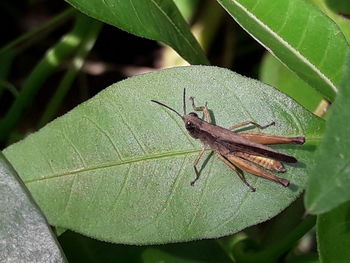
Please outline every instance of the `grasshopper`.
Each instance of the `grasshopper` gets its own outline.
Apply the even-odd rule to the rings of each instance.
[[[242,171],[264,178],[277,183],[287,188],[290,183],[288,180],[278,177],[260,168],[261,167],[274,172],[286,172],[282,162],[291,163],[296,163],[297,159],[290,155],[277,151],[265,145],[286,144],[305,144],[305,137],[301,136],[295,137],[288,137],[278,136],[257,132],[234,132],[235,129],[250,125],[263,129],[275,125],[275,121],[269,124],[264,126],[252,121],[247,121],[236,124],[226,129],[212,123],[208,107],[206,106],[195,106],[194,97],[190,97],[194,111],[202,111],[204,116],[203,120],[194,112],[186,113],[186,91],[184,88],[183,97],[183,107],[184,115],[182,115],[172,108],[156,100],[150,100],[174,112],[183,120],[186,129],[193,138],[198,139],[203,143],[203,147],[193,164],[196,177],[191,183],[192,187],[200,177],[200,173],[197,168],[198,163],[207,149],[211,149],[230,169],[236,171],[241,180],[254,192],[256,189],[248,183]]]

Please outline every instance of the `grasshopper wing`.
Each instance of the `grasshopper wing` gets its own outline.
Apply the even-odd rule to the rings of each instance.
[[[269,147],[268,146],[253,142],[250,141],[237,134],[235,134],[235,136],[236,140],[232,141],[227,138],[217,138],[217,142],[221,144],[233,153],[236,152],[241,152],[253,155],[256,155],[271,158],[275,160],[282,161],[290,163],[296,163],[297,159],[294,157],[290,155],[280,152]],[[237,135],[240,137],[237,141]]]

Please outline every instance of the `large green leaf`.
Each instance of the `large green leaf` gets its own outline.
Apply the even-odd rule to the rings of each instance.
[[[349,262],[350,257],[350,253],[349,249],[350,245],[350,222],[349,218],[350,212],[350,203],[348,202],[329,212],[322,215],[318,216],[317,227],[317,237],[319,254],[321,259],[321,262],[326,263],[332,262],[336,263],[343,262]]]
[[[308,83],[329,99],[333,100],[337,91],[337,87],[340,82],[347,55],[349,52],[349,46],[340,30],[335,23],[320,11],[315,8],[311,5],[302,0],[280,0],[276,1],[266,0],[257,1],[241,0],[218,0],[223,7],[229,12],[238,23],[282,62],[298,75],[302,79]]]
[[[271,85],[288,95],[294,99],[299,103],[306,108],[311,111],[315,110],[318,105],[322,99],[322,96],[316,90],[311,87],[305,82],[298,77],[291,71],[281,63],[273,56],[269,53],[266,53],[260,67],[260,80],[267,84]]]
[[[13,168],[0,151],[0,252],[0,262],[66,262],[65,258],[44,217],[35,203],[32,199]]]
[[[22,141],[7,148],[5,152],[53,225],[68,228],[96,238],[122,243],[140,244],[174,242],[227,235],[268,219],[280,212],[301,194],[308,178],[305,168],[313,163],[312,153],[322,134],[323,122],[289,98],[271,87],[254,80],[243,77],[228,70],[215,67],[194,66],[175,68],[133,77],[111,86],[96,96]],[[277,125],[266,130],[270,133],[289,136],[304,135],[308,138],[305,146],[282,146],[277,148],[296,156],[301,162],[287,166],[288,172],[280,176],[290,179],[291,185],[288,189],[272,182],[249,175],[247,179],[258,189],[254,194],[215,156],[208,161],[202,173],[202,177],[193,188],[189,182],[194,179],[193,162],[201,148],[201,143],[188,135],[180,118],[159,105],[149,102],[153,99],[165,102],[178,110],[182,109],[182,91],[187,88],[188,96],[195,95],[198,104],[208,103],[214,114],[216,122],[225,127],[249,119],[265,125],[275,120]]]
[[[80,0],[65,0],[70,4],[84,13],[99,20],[115,26],[121,29],[136,35],[163,42],[169,45],[191,64],[208,64],[208,61],[203,52],[200,46],[192,34],[187,23],[172,0],[132,0],[128,1],[122,0],[92,0],[88,1]]]
[[[331,109],[327,126],[325,137],[315,156],[316,161],[310,172],[310,180],[305,197],[305,203],[306,207],[310,213],[320,214],[328,211],[334,208],[344,202],[350,200],[350,193],[349,189],[350,185],[350,141],[349,137],[350,131],[350,127],[347,122],[350,118],[350,106],[349,102],[350,96],[350,56],[349,58],[349,66],[347,72],[347,77],[345,77],[340,89],[339,93]]]

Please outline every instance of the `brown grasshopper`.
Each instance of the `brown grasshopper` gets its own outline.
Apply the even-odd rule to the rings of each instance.
[[[243,170],[254,175],[262,177],[280,184],[285,187],[289,186],[290,181],[278,177],[260,168],[254,164],[258,165],[274,172],[285,172],[286,170],[281,162],[296,163],[297,159],[287,154],[277,151],[265,145],[284,144],[305,144],[305,137],[288,137],[276,136],[258,132],[241,132],[239,133],[232,131],[238,128],[249,125],[264,129],[275,124],[275,122],[262,126],[252,121],[243,122],[232,126],[227,129],[211,123],[211,119],[208,106],[195,106],[194,97],[189,97],[192,102],[193,110],[204,112],[204,121],[194,112],[186,113],[186,92],[184,88],[183,99],[183,107],[184,115],[179,114],[176,110],[160,102],[154,100],[150,100],[174,112],[184,121],[186,129],[193,138],[200,139],[204,146],[194,162],[194,169],[197,177],[191,183],[192,187],[200,177],[200,173],[197,168],[200,159],[206,150],[210,148],[230,169],[236,171],[242,181],[254,192],[256,189],[247,182],[242,171]]]

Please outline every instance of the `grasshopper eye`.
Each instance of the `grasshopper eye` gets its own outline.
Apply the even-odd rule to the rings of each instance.
[[[198,117],[198,115],[194,112],[190,112],[189,115],[196,117]]]
[[[194,126],[192,122],[190,121],[188,121],[185,123],[186,129],[190,129],[195,128],[192,126]]]

